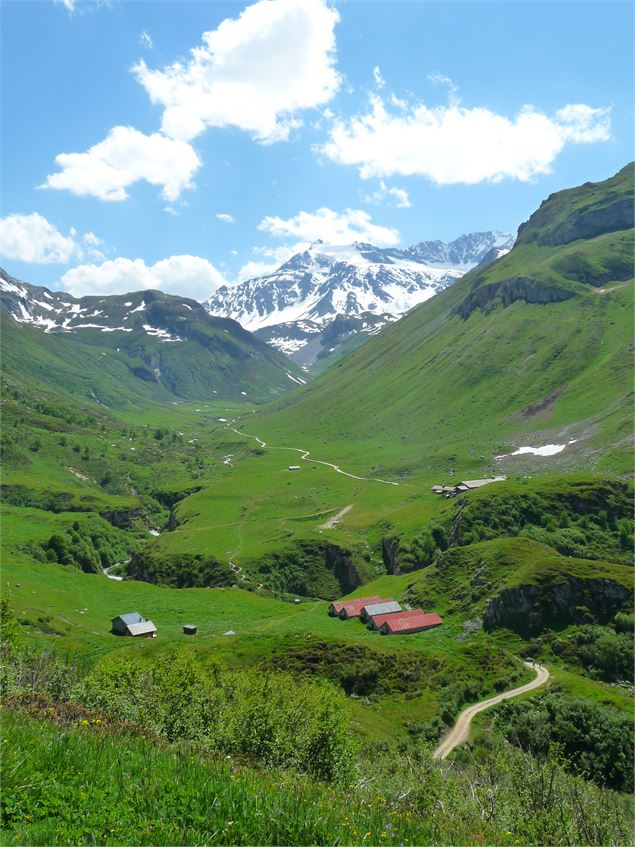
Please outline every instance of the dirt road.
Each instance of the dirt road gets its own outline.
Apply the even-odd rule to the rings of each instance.
[[[351,505],[346,506],[342,509],[335,515],[317,528],[321,529],[331,529],[336,527],[339,522],[353,507],[352,503]]]
[[[310,452],[301,448],[287,447],[272,447],[262,440],[257,436],[250,435],[230,426],[230,429],[241,436],[255,439],[263,448],[269,449],[290,451],[300,453],[300,459],[317,464],[320,464],[331,468],[338,473],[351,478],[362,481],[371,481],[394,486],[405,485],[410,486],[410,484],[391,481],[376,478],[369,478],[355,475],[345,471],[335,464],[321,460],[309,458]]]
[[[536,671],[536,678],[527,684],[502,693],[491,698],[466,708],[459,716],[453,728],[440,744],[433,755],[434,759],[445,759],[453,749],[468,740],[472,718],[479,713],[507,699],[513,698],[542,686],[549,679],[549,671],[544,667],[529,661],[524,663],[528,667]]]

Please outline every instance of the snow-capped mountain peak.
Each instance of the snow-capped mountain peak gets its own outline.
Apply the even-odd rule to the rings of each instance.
[[[348,318],[348,337],[356,332],[375,333],[385,324],[395,320],[415,306],[433,296],[480,262],[494,248],[506,249],[514,243],[511,236],[496,231],[465,235],[448,244],[440,241],[423,242],[405,249],[383,249],[362,241],[347,245],[328,244],[319,239],[286,261],[273,273],[248,280],[234,287],[221,287],[204,305],[212,314],[232,318],[305,366],[330,349],[315,341],[338,317]]]

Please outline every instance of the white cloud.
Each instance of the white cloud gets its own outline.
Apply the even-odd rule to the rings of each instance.
[[[294,237],[310,242],[320,239],[329,244],[349,244],[355,241],[370,242],[377,246],[391,246],[397,244],[400,238],[397,230],[372,223],[371,217],[366,211],[347,209],[342,214],[325,207],[321,207],[314,212],[301,211],[293,217],[285,220],[277,216],[266,216],[258,226],[259,230],[268,232],[275,237]]]
[[[102,258],[103,254],[96,248],[103,243],[93,232],[87,232],[82,239],[83,244],[77,240],[77,231],[72,227],[66,236],[44,217],[36,212],[28,215],[12,214],[0,220],[0,254],[10,259],[32,264],[67,263],[73,259],[94,258]]]
[[[385,87],[385,81],[382,76],[380,67],[376,65],[373,69],[373,75],[375,83],[379,89]]]
[[[67,10],[70,16],[76,14],[83,14],[92,12],[102,8],[111,6],[113,0],[53,0],[54,4],[61,6]]]
[[[107,294],[121,294],[144,289],[156,289],[198,300],[204,300],[225,283],[224,277],[210,262],[200,257],[188,255],[175,255],[148,266],[143,259],[130,259],[121,257],[104,262],[100,265],[86,264],[70,269],[62,276],[60,281],[64,289],[75,296]]]
[[[192,146],[186,142],[169,138],[159,133],[147,135],[130,126],[115,126],[106,138],[83,153],[60,153],[55,160],[61,171],[48,176],[42,188],[65,189],[77,195],[91,195],[103,200],[119,201],[127,198],[126,188],[140,180],[162,187],[162,196],[169,201],[175,201],[184,189],[192,187],[193,177],[201,165],[200,159]]]
[[[583,104],[566,105],[551,117],[528,106],[523,107],[517,116],[509,118],[484,108],[465,108],[451,101],[449,105],[431,108],[422,103],[400,106],[398,114],[390,111],[381,97],[373,96],[368,113],[355,116],[347,121],[335,121],[328,141],[320,151],[336,163],[358,166],[361,178],[421,175],[438,184],[475,183],[509,178],[526,181],[540,174],[548,173],[554,160],[568,142],[590,143],[610,140],[610,110],[593,108]]]
[[[364,202],[376,204],[386,202],[399,208],[410,208],[412,204],[407,190],[399,187],[390,187],[382,180],[380,180],[378,189],[372,193],[363,195]]]
[[[457,92],[458,88],[452,80],[452,79],[445,75],[438,72],[435,72],[428,75],[427,79],[435,85],[446,85],[453,94]]]
[[[231,224],[235,222],[235,218],[231,214],[225,213],[217,213],[216,218],[220,221]]]
[[[323,0],[260,0],[245,9],[237,19],[226,19],[214,30],[203,33],[201,46],[192,49],[189,61],[175,63],[162,69],[151,70],[142,59],[132,69],[153,102],[163,106],[162,131],[173,138],[189,141],[209,127],[234,126],[251,133],[260,141],[266,143],[286,139],[290,131],[301,123],[297,116],[300,111],[322,105],[332,98],[341,83],[335,67],[335,27],[340,15]]]
[[[154,45],[153,44],[153,40],[151,36],[147,31],[142,31],[139,36],[139,42],[147,49],[152,49]]]
[[[103,240],[98,237],[92,231],[88,231],[90,232],[85,233],[82,239],[84,243],[88,245],[93,247],[97,247],[103,244]]]

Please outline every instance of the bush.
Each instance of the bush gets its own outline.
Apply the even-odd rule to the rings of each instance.
[[[327,683],[314,684],[299,683],[287,674],[275,673],[251,674],[225,671],[214,665],[205,669],[183,654],[172,654],[151,665],[129,657],[117,658],[94,669],[77,688],[75,698],[88,708],[145,726],[171,740],[188,739],[218,752],[246,756],[263,763],[308,773],[320,779],[341,783],[349,783],[355,776],[354,757],[355,749],[345,722],[342,697]]]
[[[500,707],[495,722],[503,728],[509,741],[533,753],[546,756],[554,743],[561,747],[571,767],[598,784],[621,791],[633,791],[633,725],[631,719],[613,707],[575,698],[560,692],[526,702],[509,702]]]

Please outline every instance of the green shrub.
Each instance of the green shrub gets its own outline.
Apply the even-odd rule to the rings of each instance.
[[[631,719],[613,707],[575,698],[561,693],[554,693],[526,702],[508,702],[499,707],[496,722],[512,743],[536,754],[547,756],[554,742],[563,750],[570,767],[597,783],[617,790],[630,792],[633,788],[633,724]]]
[[[355,749],[344,718],[345,712],[341,695],[327,683],[314,684],[299,683],[287,674],[228,672],[215,665],[205,669],[183,654],[172,654],[153,664],[129,657],[120,657],[96,667],[77,687],[75,698],[88,708],[145,726],[171,740],[186,739],[225,754],[243,755],[263,763],[309,773],[320,779],[342,783],[350,782],[355,775],[354,758]]]

